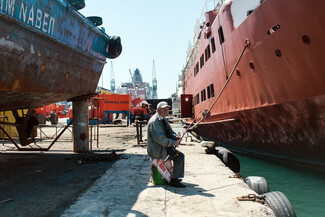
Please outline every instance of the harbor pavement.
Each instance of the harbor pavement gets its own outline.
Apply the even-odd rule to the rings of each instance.
[[[259,203],[250,201],[238,201],[237,197],[255,193],[246,185],[242,179],[236,178],[230,178],[235,175],[231,170],[224,165],[215,155],[207,155],[199,143],[193,143],[192,146],[181,145],[179,149],[185,154],[185,175],[183,182],[188,186],[185,188],[175,188],[170,186],[154,185],[149,181],[151,173],[150,168],[149,158],[146,153],[146,147],[134,147],[126,150],[118,161],[99,179],[85,192],[61,215],[62,217],[81,216],[102,216],[119,217],[123,216],[134,217],[144,216],[157,217],[161,216],[174,217],[195,216],[202,217],[209,216],[228,217],[257,216],[261,217],[268,216],[274,216],[273,211],[268,207]]]

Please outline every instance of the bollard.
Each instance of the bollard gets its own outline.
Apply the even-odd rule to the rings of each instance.
[[[143,142],[142,137],[142,123],[144,122],[140,121],[139,124],[140,122],[140,140],[138,141]]]
[[[136,121],[136,125],[137,139],[137,143],[139,146],[140,143],[139,134],[138,121]]]
[[[142,124],[144,124],[147,122],[143,121],[137,121],[134,123],[136,123],[137,139],[137,143],[139,146],[140,142],[143,142],[142,137]]]

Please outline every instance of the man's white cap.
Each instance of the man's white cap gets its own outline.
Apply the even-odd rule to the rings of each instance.
[[[159,102],[157,105],[157,109],[168,107],[170,107],[167,102],[163,101]]]

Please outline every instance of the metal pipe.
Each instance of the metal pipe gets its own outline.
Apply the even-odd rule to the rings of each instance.
[[[138,124],[139,126],[138,121],[136,121],[136,125],[137,139],[137,143],[139,146],[140,142],[139,135],[139,131],[138,126],[139,128]]]
[[[97,112],[97,148],[99,148],[99,107],[98,105]],[[98,100],[98,104],[99,106],[99,102]]]
[[[143,142],[142,137],[142,123],[144,122],[141,121],[139,122],[140,126],[140,140],[138,141]]]
[[[90,122],[91,122],[90,131],[90,150],[92,150],[92,136],[93,124],[92,123],[93,119],[91,117]]]
[[[6,129],[2,128],[1,124],[0,126],[0,129],[5,133],[3,134],[7,134],[6,135],[12,143],[16,146],[18,150],[20,150],[19,146],[17,144],[5,130]]]
[[[59,134],[50,145],[47,149],[47,152],[49,150],[60,137],[65,131],[68,127],[69,129],[70,124],[71,125],[73,121],[73,118],[69,123]]]

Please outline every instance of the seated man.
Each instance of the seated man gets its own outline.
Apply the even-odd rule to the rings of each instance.
[[[187,187],[182,183],[180,178],[184,177],[184,154],[176,149],[179,145],[175,132],[172,129],[167,119],[168,111],[169,105],[163,101],[157,104],[157,112],[150,119],[148,123],[147,134],[147,151],[149,156],[153,159],[157,159],[172,160],[174,164],[173,169],[172,178],[169,184],[174,187]]]

